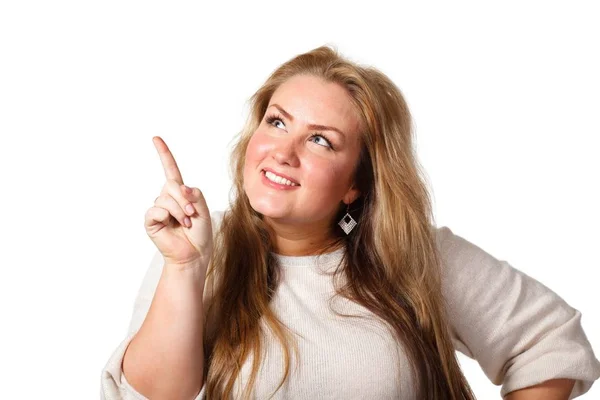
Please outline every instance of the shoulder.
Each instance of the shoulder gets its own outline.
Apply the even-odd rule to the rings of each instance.
[[[446,226],[442,226],[440,227],[433,227],[434,237],[437,245],[441,250],[442,244],[453,235],[453,232]]]
[[[473,262],[489,264],[496,264],[500,261],[479,246],[459,235],[446,226],[434,227],[436,244],[442,259],[442,268],[446,268],[457,267],[461,265],[473,263]]]

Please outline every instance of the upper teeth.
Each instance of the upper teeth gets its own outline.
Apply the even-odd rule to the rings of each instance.
[[[277,183],[292,186],[297,186],[297,184],[292,182],[289,180],[279,176],[269,171],[265,171],[265,176],[270,180]]]

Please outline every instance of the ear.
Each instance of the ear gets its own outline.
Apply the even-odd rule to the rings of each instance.
[[[360,191],[356,188],[354,184],[353,184],[351,188],[347,191],[343,198],[343,202],[346,204],[350,204],[354,202],[360,195]]]

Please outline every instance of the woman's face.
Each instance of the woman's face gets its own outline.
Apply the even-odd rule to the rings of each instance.
[[[301,225],[328,224],[340,207],[340,202],[351,203],[360,194],[353,186],[353,176],[360,152],[360,121],[348,94],[342,86],[312,76],[298,75],[285,82],[274,93],[261,123],[249,141],[244,168],[244,188],[253,209],[280,224]],[[277,174],[283,174],[299,186],[272,187],[264,173],[265,168]]]

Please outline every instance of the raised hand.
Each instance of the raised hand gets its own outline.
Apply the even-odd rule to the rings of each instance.
[[[197,188],[189,188],[184,185],[182,176],[173,155],[162,138],[155,136],[153,142],[157,150],[164,169],[166,180],[160,194],[156,199],[153,206],[146,212],[144,225],[148,235],[162,254],[166,265],[175,265],[184,268],[206,268],[212,254],[213,245],[212,228],[210,214],[202,192]]]

